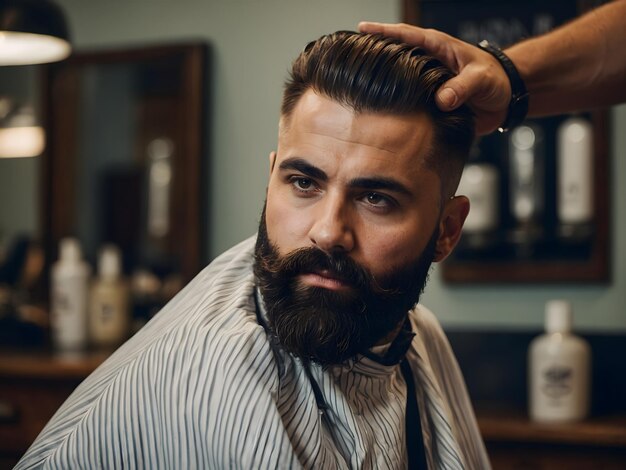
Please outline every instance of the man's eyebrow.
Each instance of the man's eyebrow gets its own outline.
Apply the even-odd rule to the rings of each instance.
[[[328,177],[326,173],[322,170],[314,166],[306,161],[305,159],[297,157],[294,157],[283,160],[280,164],[279,167],[280,170],[295,170],[300,172],[312,178],[322,181],[327,181]]]
[[[387,190],[399,193],[408,196],[413,196],[413,194],[406,186],[394,179],[382,177],[365,177],[361,178],[350,179],[349,186],[356,188],[372,190]]]
[[[371,190],[386,190],[396,192],[408,196],[414,195],[405,185],[394,179],[383,177],[361,177],[350,180],[348,184],[350,187]],[[328,181],[328,176],[324,171],[314,166],[301,157],[291,157],[281,162],[279,166],[279,170],[295,170],[317,180],[324,181]]]

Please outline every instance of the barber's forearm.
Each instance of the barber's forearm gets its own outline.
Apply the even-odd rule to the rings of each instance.
[[[506,50],[507,55],[513,60],[524,80],[530,95],[529,115],[536,116],[587,109],[626,101],[626,0],[618,0],[599,8],[568,24],[546,35],[522,42]]]

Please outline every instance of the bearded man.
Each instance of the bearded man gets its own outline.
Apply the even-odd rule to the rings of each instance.
[[[283,97],[277,150],[270,155],[267,196],[257,236],[239,244],[214,261],[130,341],[121,348],[75,391],[34,443],[16,468],[296,468],[345,469],[413,468],[486,469],[489,464],[460,372],[447,340],[434,316],[418,303],[431,262],[443,260],[457,243],[470,204],[466,198],[454,195],[473,137],[473,119],[466,107],[447,114],[437,110],[434,99],[437,88],[452,76],[440,63],[416,49],[388,38],[340,31],[311,42],[294,62]]]

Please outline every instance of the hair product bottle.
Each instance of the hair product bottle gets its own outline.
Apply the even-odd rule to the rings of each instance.
[[[98,267],[98,277],[92,284],[90,301],[89,318],[89,331],[92,344],[101,347],[114,346],[124,341],[129,331],[129,291],[127,283],[121,275],[121,258],[119,250],[114,245],[107,245],[101,250]]]
[[[570,302],[563,300],[551,300],[546,305],[545,329],[546,333],[534,339],[530,344],[528,357],[529,369],[529,386],[530,416],[532,420],[546,422],[564,422],[582,420],[588,415],[589,407],[590,372],[590,348],[587,341],[571,333],[572,321],[572,308]]]
[[[461,252],[465,255],[482,257],[486,250],[492,250],[497,242],[500,225],[500,171],[490,150],[480,146],[483,140],[477,140],[471,148],[468,161],[464,168],[457,190],[457,194],[466,196],[470,201],[470,210],[463,227],[463,236],[457,254]]]
[[[52,341],[55,348],[62,350],[75,350],[85,348],[87,341],[87,299],[90,268],[82,259],[81,247],[77,239],[71,238],[65,238],[60,241],[60,259],[52,266],[51,275],[51,325]]]
[[[511,133],[509,143],[509,158],[510,176],[509,181],[510,195],[510,210],[516,225],[511,234],[512,240],[516,244],[518,255],[522,257],[530,257],[533,253],[533,244],[542,234],[542,227],[541,220],[544,209],[544,143],[541,128],[535,125],[523,125],[514,129]]]
[[[558,171],[557,200],[557,211],[560,227],[559,231],[562,236],[579,236],[589,232],[593,216],[593,134],[591,122],[580,117],[572,117],[564,121],[559,127],[557,135],[557,151],[558,155],[557,166]]]
[[[149,190],[148,199],[147,227],[149,236],[156,239],[161,239],[169,233],[170,227],[170,202],[173,171],[172,166],[172,159],[174,152],[174,144],[170,139],[164,138],[158,138],[151,141],[148,145],[147,153],[149,160],[149,181],[148,186]]]
[[[465,166],[457,193],[465,195],[470,199],[471,207],[470,212],[464,224],[463,231],[472,234],[489,232],[497,229],[499,224],[499,199],[498,195],[499,187],[499,176],[497,168],[492,164],[480,162],[482,163],[472,163]]]

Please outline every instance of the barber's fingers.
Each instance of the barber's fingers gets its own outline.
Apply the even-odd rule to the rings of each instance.
[[[462,103],[466,102],[471,106],[490,112],[505,110],[508,106],[511,96],[511,87],[508,77],[499,63],[487,53],[476,48],[478,56],[462,68],[458,75],[447,81],[439,91],[437,98],[442,106],[450,105],[444,98],[448,99],[446,89],[452,89],[458,101],[448,109],[453,109]]]
[[[402,23],[394,24],[371,22],[360,22],[358,26],[360,32],[373,34],[378,33],[401,40],[404,42],[418,46],[423,47],[427,36],[426,31],[422,28]]]
[[[446,82],[438,91],[436,97],[437,106],[443,111],[452,111],[464,103],[468,104],[476,114],[476,132],[482,135],[495,130],[505,119],[511,95],[510,84],[506,75],[498,63],[475,61],[462,68],[459,74]]]
[[[458,72],[458,62],[455,56],[456,51],[459,47],[468,46],[467,44],[443,32],[433,29],[427,29],[403,23],[393,24],[370,22],[360,22],[358,31],[366,33],[379,33],[399,40],[408,44],[422,48],[435,57],[455,72]]]
[[[494,91],[489,88],[491,85],[487,82],[481,74],[475,71],[471,67],[466,67],[456,76],[447,81],[438,91],[436,97],[437,106],[443,111],[450,111],[456,109],[464,103],[469,102],[473,100],[484,101],[489,105],[490,100],[494,95]],[[497,105],[492,106],[497,108]]]

